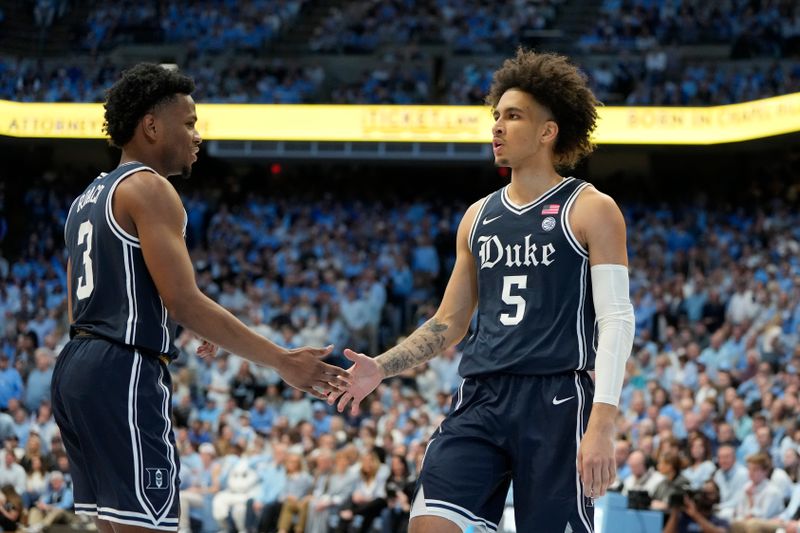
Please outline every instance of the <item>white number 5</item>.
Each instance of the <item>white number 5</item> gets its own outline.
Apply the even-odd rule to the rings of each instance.
[[[77,297],[80,301],[90,296],[94,287],[92,262],[90,254],[92,249],[92,239],[93,227],[90,221],[85,221],[79,226],[78,241],[78,247],[86,242],[86,248],[83,253],[82,260],[84,270],[84,274],[78,278],[78,286],[76,292]]]
[[[522,320],[525,312],[526,302],[522,296],[518,295],[512,295],[511,292],[512,287],[516,287],[520,289],[527,289],[527,276],[505,276],[503,281],[502,300],[505,304],[515,306],[514,314],[504,313],[500,314],[500,322],[506,326],[513,326],[519,324]]]

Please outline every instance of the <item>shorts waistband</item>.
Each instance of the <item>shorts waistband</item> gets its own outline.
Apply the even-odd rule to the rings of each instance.
[[[165,365],[169,365],[170,361],[169,357],[163,354],[141,349],[134,346],[121,343],[81,328],[72,328],[72,338],[88,339],[103,340],[115,344],[119,344],[127,347],[136,349],[163,362]]]

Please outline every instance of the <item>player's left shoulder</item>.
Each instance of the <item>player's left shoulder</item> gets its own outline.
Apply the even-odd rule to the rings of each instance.
[[[609,195],[599,191],[592,184],[582,190],[575,201],[575,205],[572,210],[573,218],[573,222],[578,222],[595,223],[604,221],[608,223],[619,222],[623,222],[622,214],[616,201]]]
[[[621,211],[615,200],[611,196],[600,191],[593,186],[587,186],[580,192],[570,213],[570,224],[581,242],[584,243],[590,240],[590,235],[599,232],[625,232],[625,222]]]

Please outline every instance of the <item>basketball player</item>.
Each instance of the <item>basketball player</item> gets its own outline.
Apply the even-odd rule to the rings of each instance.
[[[493,148],[496,165],[512,168],[511,183],[477,202],[467,210],[458,230],[456,263],[438,312],[403,342],[374,359],[346,350],[355,364],[350,370],[354,380],[347,393],[328,395],[341,412],[352,400],[351,412],[358,412],[358,403],[384,379],[430,359],[464,337],[477,306],[477,329],[467,341],[459,372],[464,378],[453,400],[453,410],[430,439],[411,512],[411,533],[451,533],[473,528],[481,532],[496,532],[509,484],[513,480],[517,531],[552,533],[593,531],[593,499],[602,495],[615,478],[614,423],[626,362],[632,346],[634,315],[629,301],[625,225],[620,211],[612,199],[580,179],[560,176],[556,168],[569,168],[594,149],[589,137],[595,126],[597,102],[580,72],[563,57],[520,50],[496,72],[487,101],[494,111]],[[595,368],[596,384],[588,375]]]
[[[201,292],[196,285],[192,264],[184,240],[186,217],[179,195],[165,177],[181,174],[188,177],[201,140],[195,126],[197,118],[192,97],[194,82],[180,73],[150,64],[140,64],[127,71],[108,92],[105,107],[105,129],[112,143],[123,150],[120,163],[112,172],[100,174],[72,204],[66,221],[65,236],[68,253],[68,286],[71,339],[59,356],[52,381],[54,413],[71,463],[76,513],[93,516],[101,533],[148,530],[177,531],[179,507],[179,464],[171,423],[171,381],[167,364],[178,354],[173,344],[176,321],[209,341],[200,348],[201,355],[214,354],[217,345],[257,363],[274,367],[288,384],[319,397],[344,385],[344,371],[320,361],[331,349],[304,348],[288,351],[257,335]]]

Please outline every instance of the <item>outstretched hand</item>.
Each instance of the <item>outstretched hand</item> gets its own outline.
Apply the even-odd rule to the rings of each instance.
[[[347,370],[320,361],[332,352],[333,346],[331,345],[325,348],[304,347],[290,350],[281,359],[276,369],[283,380],[293,387],[308,393],[319,399],[325,400],[328,394],[339,394],[347,390],[350,384],[350,380]]]
[[[355,352],[349,349],[345,349],[343,354],[355,364],[347,370],[352,382],[346,390],[328,393],[327,404],[332,405],[338,401],[337,410],[343,412],[348,403],[352,401],[351,414],[356,417],[359,412],[359,405],[364,398],[377,388],[384,376],[376,360],[363,354]]]
[[[197,348],[196,352],[198,356],[204,359],[207,358],[214,358],[217,354],[218,350],[218,346],[206,340],[203,340],[201,345]]]

